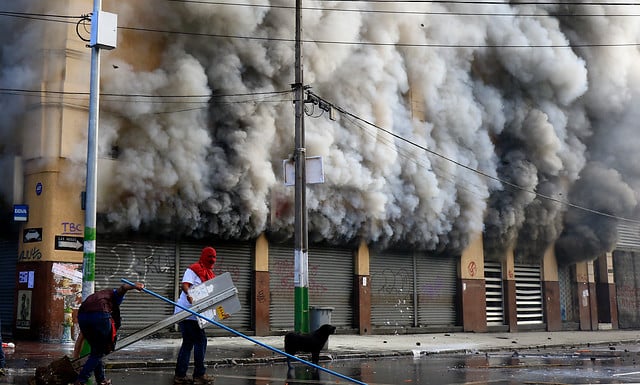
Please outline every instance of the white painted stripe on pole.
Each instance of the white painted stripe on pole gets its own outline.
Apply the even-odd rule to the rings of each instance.
[[[96,249],[96,240],[85,240],[84,243],[84,252],[87,253],[94,253],[95,255]]]

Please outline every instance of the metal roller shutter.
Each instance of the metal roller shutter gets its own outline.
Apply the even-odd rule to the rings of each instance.
[[[97,243],[95,273],[96,277],[95,286],[96,291],[103,289],[120,286],[122,278],[132,281],[144,282],[147,288],[166,298],[173,299],[175,283],[175,247],[174,242],[154,240],[99,239]],[[173,306],[144,293],[138,293],[134,291],[128,294],[121,307],[123,322],[122,331],[135,331],[161,320],[173,314]]]
[[[502,272],[502,267],[500,262],[495,262],[485,261],[484,267],[485,275],[486,299],[486,318],[488,326],[495,326],[504,325],[505,321],[504,312],[503,287]]]
[[[616,247],[617,250],[634,251],[640,250],[640,225],[634,224],[621,223],[617,225],[618,237],[618,241]]]
[[[353,262],[353,255],[352,250],[320,246],[311,246],[309,252],[308,261],[309,283],[309,306],[326,306],[334,308],[331,314],[331,323],[338,328],[351,328],[353,324],[353,281],[354,277]],[[271,245],[269,251],[270,288],[271,300],[270,308],[271,330],[292,330],[294,325],[294,286],[293,282],[294,264],[294,251],[293,246],[285,245]]]
[[[514,265],[515,277],[516,295],[517,325],[538,324],[542,324],[544,320],[543,303],[540,266],[518,265]]]
[[[614,269],[614,279],[616,287],[616,297],[618,312],[618,320],[620,329],[635,328],[640,327],[640,302],[639,298],[640,276],[639,277],[640,266],[637,253],[626,251],[614,251],[613,255]]]
[[[408,327],[414,326],[414,289],[414,265],[413,258],[410,252],[386,252],[384,253],[372,253],[370,260],[371,288],[371,318],[372,326],[381,328]]]
[[[456,269],[457,265],[457,260],[453,258],[437,258],[424,255],[416,255],[416,282],[418,321],[418,326],[452,326],[456,324],[456,299],[457,291],[456,286],[457,273]]]
[[[18,249],[18,242],[4,241],[0,240],[0,292],[4,293],[0,298],[0,311],[2,334],[9,337],[12,333],[14,322],[14,312],[15,306],[14,299],[16,288],[16,268]]]
[[[199,260],[202,249],[207,246],[211,245],[216,249],[217,259],[214,268],[214,272],[218,275],[229,271],[233,280],[234,285],[238,291],[238,295],[241,305],[241,310],[223,322],[225,325],[231,328],[244,331],[251,330],[252,295],[253,248],[251,243],[220,243],[216,242],[213,244],[198,242],[181,242],[179,249],[179,272],[178,281],[182,278],[184,272],[189,265]]]

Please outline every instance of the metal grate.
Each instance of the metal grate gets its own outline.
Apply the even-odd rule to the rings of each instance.
[[[516,306],[517,310],[517,325],[538,324],[542,324],[544,320],[543,311],[543,303],[540,266],[515,265]]]
[[[485,261],[484,269],[485,273],[486,301],[486,315],[487,325],[492,326],[504,325],[505,323],[504,311],[502,267],[500,262],[493,262]]]

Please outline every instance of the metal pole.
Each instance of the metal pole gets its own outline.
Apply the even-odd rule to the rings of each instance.
[[[294,155],[295,167],[295,218],[294,229],[295,233],[294,240],[295,244],[294,257],[294,302],[295,312],[294,325],[295,331],[305,333],[309,331],[308,287],[308,238],[306,198],[306,171],[305,166],[306,156],[303,112],[303,81],[301,28],[302,20],[302,0],[296,0],[295,61],[295,82],[294,86],[295,100],[295,151]]]
[[[97,141],[98,135],[99,101],[100,81],[99,77],[100,71],[100,50],[97,44],[92,47],[91,60],[90,87],[89,114],[86,177],[86,196],[84,236],[83,273],[82,296],[83,300],[95,291],[95,262],[96,240],[97,164]],[[92,33],[96,33],[98,26],[96,22],[98,15],[101,10],[101,0],[94,0],[93,6],[92,23],[91,22]]]

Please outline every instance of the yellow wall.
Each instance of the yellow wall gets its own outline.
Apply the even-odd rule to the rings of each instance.
[[[473,238],[469,245],[463,252],[461,258],[460,274],[462,279],[484,279],[484,259],[482,233]]]

